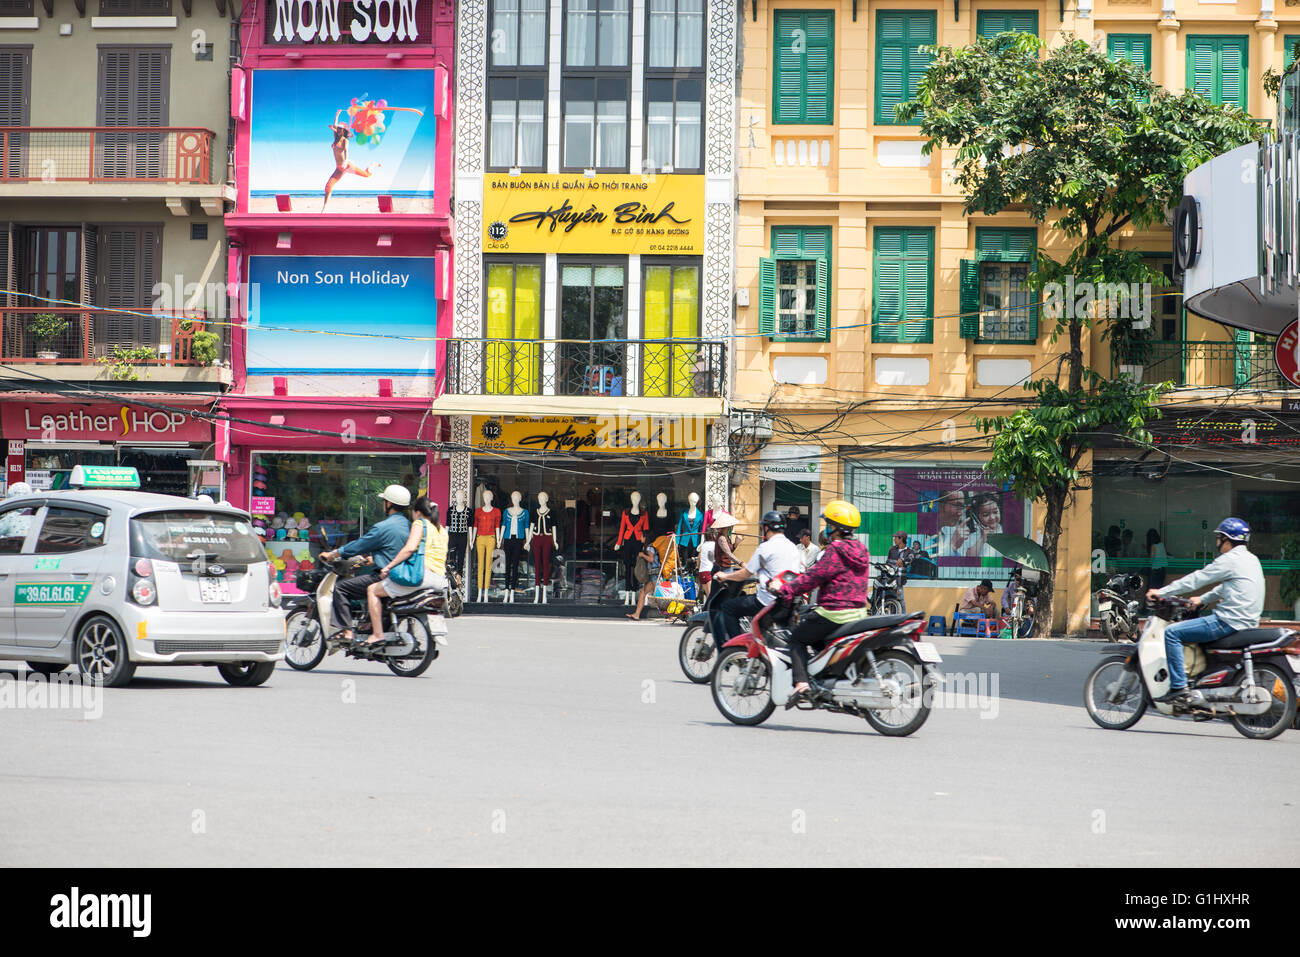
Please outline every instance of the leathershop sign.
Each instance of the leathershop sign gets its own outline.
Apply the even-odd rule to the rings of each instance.
[[[280,43],[303,42],[348,42],[365,43],[374,40],[380,42],[411,42],[419,38],[416,16],[418,0],[273,0],[271,40]]]
[[[529,174],[487,174],[484,184],[483,249],[485,253],[517,253],[687,255],[703,254],[704,176],[663,174],[604,176]]]
[[[1,408],[6,438],[24,439],[28,442],[82,440],[111,442],[153,440],[188,442],[211,442],[211,425],[204,420],[191,417],[187,410],[172,408],[153,408],[123,404],[47,405],[5,405]]]

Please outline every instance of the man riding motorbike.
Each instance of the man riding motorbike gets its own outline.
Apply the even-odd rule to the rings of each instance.
[[[364,535],[336,550],[322,553],[321,560],[331,562],[339,558],[348,558],[358,555],[369,555],[376,570],[338,582],[333,589],[333,614],[340,628],[343,640],[351,641],[355,639],[350,601],[354,599],[365,599],[369,586],[384,579],[378,570],[391,563],[406,544],[411,530],[411,524],[405,512],[412,502],[408,488],[396,484],[387,486],[380,495],[383,505],[385,518],[371,527]]]
[[[784,535],[785,519],[778,511],[768,511],[763,516],[760,524],[762,539],[754,554],[744,566],[736,570],[714,575],[713,581],[743,581],[757,575],[759,587],[756,595],[736,597],[723,602],[720,609],[714,611],[710,626],[717,648],[742,631],[739,620],[743,616],[752,616],[775,601],[775,596],[766,587],[770,580],[788,571],[798,573],[801,567],[801,556],[796,545]]]
[[[791,707],[802,698],[813,697],[807,671],[807,645],[819,651],[825,646],[830,636],[843,625],[866,617],[869,612],[871,585],[871,562],[868,547],[853,537],[861,524],[860,510],[847,501],[835,500],[827,504],[821,515],[829,542],[816,564],[793,581],[780,587],[779,592],[786,600],[819,589],[818,605],[814,614],[804,616],[792,633],[789,645],[794,693],[786,707]]]
[[[1196,703],[1201,697],[1199,692],[1188,690],[1184,666],[1183,643],[1210,643],[1238,631],[1258,627],[1264,601],[1265,588],[1261,562],[1246,547],[1250,533],[1249,526],[1241,519],[1228,517],[1215,528],[1217,556],[1211,564],[1158,589],[1149,589],[1146,595],[1148,601],[1169,596],[1185,595],[1209,585],[1217,585],[1210,591],[1189,601],[1193,609],[1205,604],[1215,604],[1212,615],[1177,622],[1167,626],[1164,633],[1170,681],[1169,693],[1156,700],[1184,705]]]

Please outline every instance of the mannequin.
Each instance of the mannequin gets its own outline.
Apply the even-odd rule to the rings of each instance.
[[[650,541],[656,541],[663,536],[670,534],[673,530],[673,522],[667,506],[668,498],[667,493],[661,492],[656,494],[657,508],[650,517],[649,532]]]
[[[475,551],[478,575],[478,587],[477,600],[482,603],[488,600],[487,595],[492,573],[492,553],[498,542],[498,537],[501,527],[501,511],[492,506],[493,496],[492,491],[484,490],[482,494],[482,506],[474,511],[473,521],[475,532]]]
[[[692,491],[688,496],[688,509],[680,516],[676,532],[678,549],[680,558],[684,562],[693,560],[701,542],[704,516],[698,507],[699,495]]]
[[[620,528],[614,548],[624,563],[625,569],[625,590],[630,592],[637,590],[634,581],[634,571],[637,555],[640,550],[649,526],[649,516],[640,508],[641,494],[634,490],[630,495],[630,507],[623,511],[620,522]]]
[[[464,490],[457,490],[453,496],[453,505],[448,511],[446,522],[448,530],[448,549],[447,568],[461,575],[465,575],[465,558],[469,527],[471,519],[471,511],[466,504]]]
[[[535,602],[547,603],[547,587],[550,581],[551,559],[554,550],[559,548],[560,539],[558,525],[549,509],[549,495],[544,491],[537,494],[538,507],[534,519],[530,525],[524,547],[531,552],[535,581]]]
[[[497,533],[498,545],[503,548],[505,555],[505,574],[506,602],[513,602],[519,566],[524,546],[527,540],[529,529],[529,511],[521,505],[522,495],[518,490],[511,492],[511,505],[506,509],[502,520],[502,524]]]

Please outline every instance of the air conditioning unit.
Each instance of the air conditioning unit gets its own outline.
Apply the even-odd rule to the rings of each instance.
[[[771,413],[757,410],[733,410],[729,416],[729,432],[733,435],[739,434],[752,439],[770,439],[773,435],[773,417]]]

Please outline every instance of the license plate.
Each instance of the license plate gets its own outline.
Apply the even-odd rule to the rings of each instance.
[[[1099,612],[1103,612],[1111,610],[1112,606],[1112,603],[1108,601],[1109,602],[1102,602],[1098,604],[1098,608]]]
[[[433,616],[428,619],[428,625],[430,633],[436,636],[441,635],[446,635],[448,631],[446,621],[442,616]]]
[[[225,578],[211,577],[204,577],[199,579],[200,598],[203,603],[227,603],[231,601],[229,581]]]
[[[933,643],[925,642],[915,642],[913,647],[916,652],[918,657],[924,662],[931,663],[940,663],[942,659],[936,647]]]

